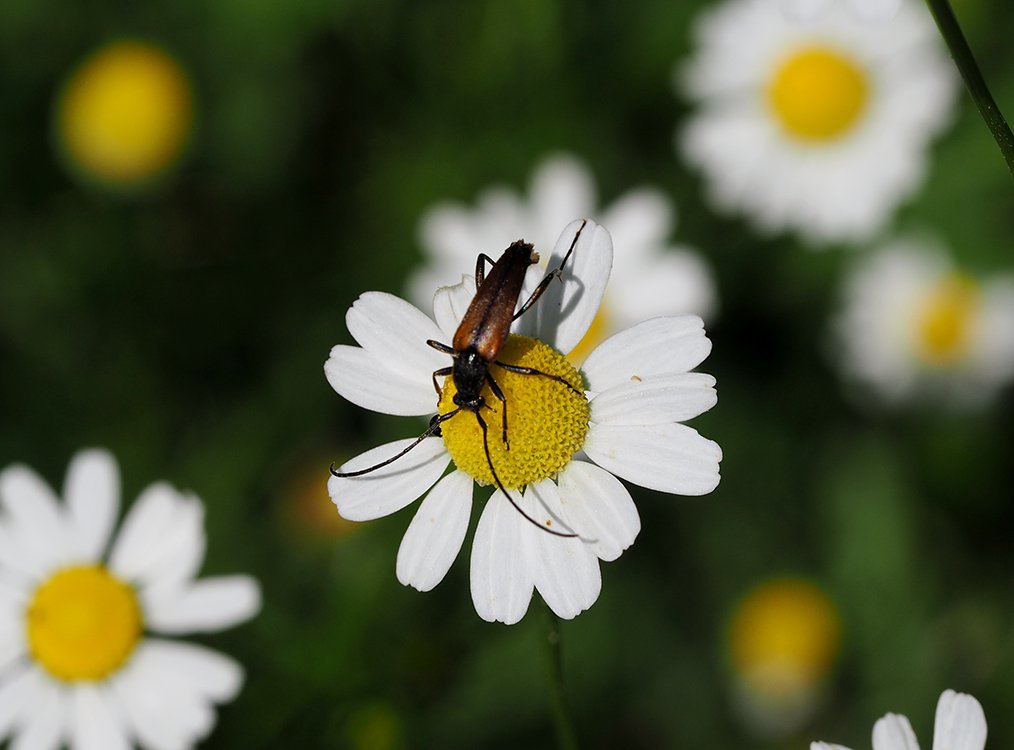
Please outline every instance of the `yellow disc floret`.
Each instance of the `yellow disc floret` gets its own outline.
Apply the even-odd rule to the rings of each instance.
[[[54,676],[65,681],[101,680],[120,667],[132,653],[142,634],[142,614],[136,595],[131,587],[115,577],[101,565],[86,565],[67,568],[55,573],[37,589],[26,611],[26,629],[31,654],[38,663]]]
[[[124,41],[107,46],[85,62],[69,79],[59,100],[57,128],[61,144],[71,164],[81,173],[107,183],[122,185],[140,182],[161,173],[181,153],[189,135],[192,118],[192,99],[189,81],[175,60],[157,47],[134,41]]]
[[[868,104],[870,87],[867,73],[858,63],[839,51],[821,46],[811,46],[795,52],[779,65],[770,79],[767,92],[769,104],[784,131],[795,138],[805,141],[817,142],[833,140],[845,134],[858,123]]]
[[[927,297],[918,320],[917,345],[923,360],[932,365],[946,365],[955,363],[967,353],[979,308],[979,291],[974,281],[958,274],[952,274],[941,280]]]
[[[571,458],[583,445],[589,422],[589,408],[580,374],[564,357],[546,344],[531,338],[511,335],[498,356],[499,360],[516,366],[530,368],[562,378],[574,388],[542,375],[513,373],[493,364],[488,370],[506,397],[509,448],[503,443],[502,414],[503,405],[486,384],[482,392],[486,405],[479,414],[488,426],[487,441],[490,456],[487,460],[481,427],[475,415],[465,410],[442,424],[442,436],[455,465],[482,484],[495,484],[489,461],[506,489],[518,489],[551,476],[564,468]],[[443,415],[457,408],[453,401],[456,390],[452,377],[445,380],[438,411]]]

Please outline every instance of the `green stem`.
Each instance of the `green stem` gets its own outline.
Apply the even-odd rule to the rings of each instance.
[[[550,685],[550,700],[558,747],[562,750],[577,750],[578,746],[571,716],[566,702],[563,679],[560,620],[543,601],[543,608],[546,616],[547,630],[545,641],[548,673]]]
[[[956,18],[948,0],[925,0],[948,47],[959,71],[981,115],[989,128],[1005,159],[1013,179],[1014,177],[1014,135],[991,94]]]

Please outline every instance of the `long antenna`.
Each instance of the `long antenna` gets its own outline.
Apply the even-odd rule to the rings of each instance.
[[[344,478],[357,477],[372,472],[393,462],[405,455],[426,438],[439,431],[441,424],[460,412],[460,407],[450,412],[438,416],[432,420],[428,428],[412,443],[394,456],[379,463],[364,469],[350,472],[340,472],[336,470],[333,461],[329,468],[330,474],[335,477]]]
[[[557,270],[561,272],[573,251],[582,232],[587,224],[587,219],[583,219],[581,225],[576,232],[575,236],[568,250],[560,264]]]
[[[585,219],[577,230],[569,248],[562,261],[558,267],[547,274],[525,302],[512,316],[512,321],[516,320],[522,316],[543,294],[548,288],[551,282],[555,279],[562,279],[563,269],[567,261],[575,248],[579,238],[584,229],[587,224],[588,219]]]

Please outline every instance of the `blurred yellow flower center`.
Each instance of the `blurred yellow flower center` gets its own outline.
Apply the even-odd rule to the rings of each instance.
[[[576,366],[579,367],[591,352],[610,335],[610,322],[605,300],[600,305],[586,333],[571,352],[567,353],[567,359]]]
[[[957,274],[953,274],[940,281],[927,297],[918,320],[918,348],[923,359],[931,364],[951,364],[966,355],[979,306],[979,295],[977,286],[972,280]]]
[[[487,384],[481,393],[488,408],[483,408],[479,413],[488,426],[489,461],[484,450],[482,431],[474,414],[465,410],[442,424],[443,440],[456,465],[483,485],[495,484],[488,464],[491,459],[498,477],[507,489],[517,489],[551,476],[563,468],[584,443],[590,412],[581,375],[563,356],[544,343],[527,337],[511,335],[499,355],[499,360],[518,366],[531,368],[562,378],[578,392],[556,380],[539,375],[513,373],[495,365],[490,366],[489,371],[506,398],[509,450],[502,440],[502,404]],[[438,409],[442,415],[457,408],[452,401],[457,389],[449,376],[444,383]]]
[[[749,594],[739,606],[732,619],[730,629],[730,644],[733,663],[742,677],[753,687],[767,693],[782,694],[813,686],[826,672],[837,655],[839,643],[839,624],[834,607],[820,589],[804,581],[792,579],[780,579],[764,583]]]
[[[191,90],[187,79],[175,60],[159,49],[139,42],[119,42],[105,48],[83,63],[66,84],[59,103],[58,129],[62,144],[72,162],[79,168],[100,179],[116,183],[129,183],[153,176],[171,163],[181,152],[189,133],[192,116]]]
[[[142,618],[139,603],[132,588],[112,575],[101,565],[89,565],[67,568],[56,573],[37,589],[26,613],[29,648],[35,660],[54,676],[65,681],[88,680],[101,680],[120,667],[132,653],[142,634]]]
[[[792,136],[805,141],[830,141],[843,135],[857,123],[869,103],[869,82],[867,74],[856,62],[840,52],[821,46],[803,48],[783,61],[770,80],[767,92],[769,103],[783,129]]]

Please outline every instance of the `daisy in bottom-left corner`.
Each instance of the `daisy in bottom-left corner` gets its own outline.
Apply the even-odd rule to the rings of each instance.
[[[63,745],[79,750],[109,750],[190,748],[209,734],[215,723],[214,706],[234,699],[243,681],[243,668],[230,657],[196,644],[163,637],[225,629],[253,617],[260,609],[261,596],[258,582],[245,574],[194,580],[205,554],[204,509],[200,499],[160,481],[147,487],[129,510],[114,540],[113,531],[119,509],[120,490],[117,464],[109,452],[94,449],[76,453],[67,471],[62,504],[45,481],[26,465],[12,465],[0,472],[0,742],[9,737],[11,750],[55,750]]]

